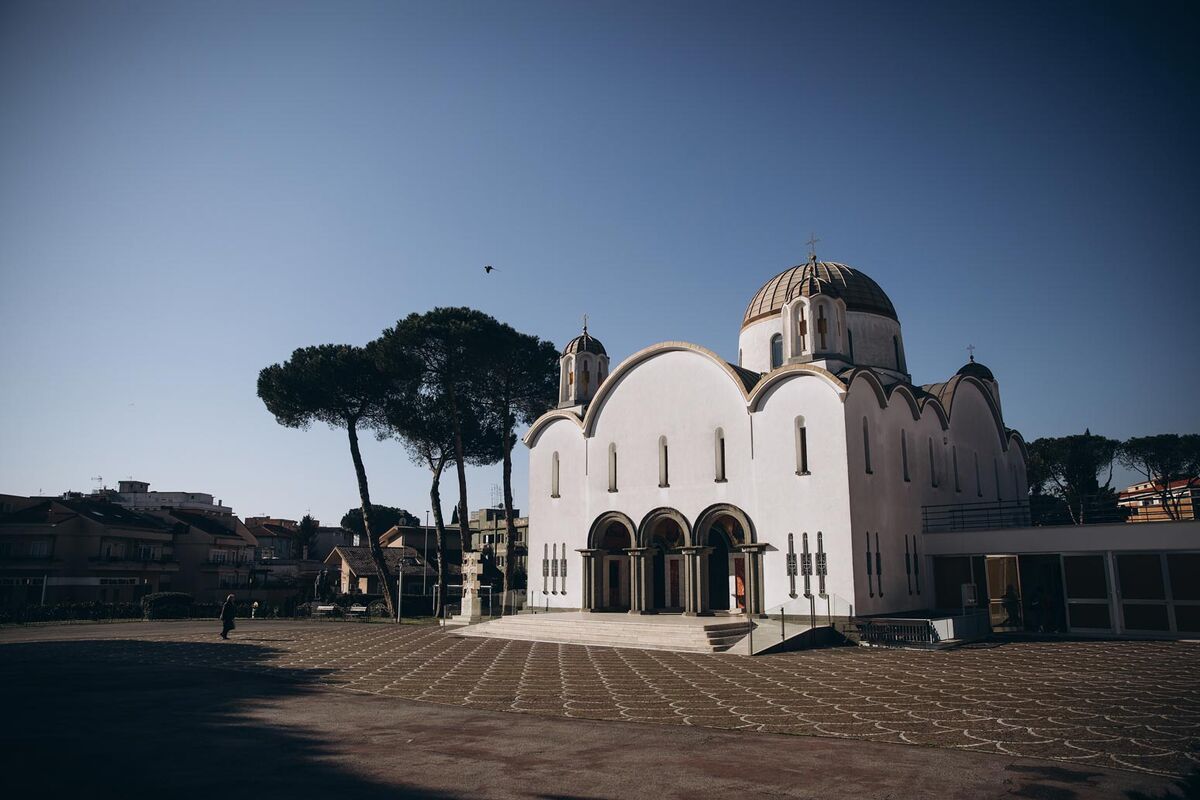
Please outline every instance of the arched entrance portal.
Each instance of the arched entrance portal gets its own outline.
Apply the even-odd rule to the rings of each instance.
[[[745,512],[735,506],[722,504],[707,508],[698,518],[695,530],[696,544],[710,548],[707,557],[708,602],[710,610],[718,612],[746,612],[748,602],[752,602],[755,586],[761,586],[761,558],[746,552],[747,546],[755,543],[754,527]]]
[[[646,584],[645,611],[683,612],[686,604],[685,595],[687,589],[684,559],[684,548],[690,544],[690,529],[686,518],[676,510],[668,508],[659,508],[649,513],[641,524],[638,537],[640,546],[645,549],[644,554],[647,579]]]
[[[609,512],[597,518],[590,529],[588,549],[580,551],[584,558],[584,574],[585,578],[584,607],[592,611],[628,611],[631,606],[631,568],[628,550],[634,546],[635,528],[631,518],[618,512]]]
[[[631,534],[624,524],[615,521],[608,524],[600,541],[598,549],[602,550],[601,583],[599,601],[602,609],[628,611],[630,606],[630,596],[629,557],[626,550],[632,546]]]

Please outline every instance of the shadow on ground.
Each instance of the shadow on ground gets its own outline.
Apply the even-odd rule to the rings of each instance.
[[[233,642],[193,643],[118,640],[11,644],[0,648],[0,683],[4,688],[4,723],[0,728],[0,752],[4,754],[3,782],[6,796],[73,797],[270,798],[339,797],[353,798],[442,797],[448,796],[390,781],[386,785],[347,768],[346,759],[337,757],[317,726],[302,727],[271,724],[272,703],[315,693],[323,674],[317,670],[285,675],[241,670],[263,667],[274,651],[270,648]],[[216,659],[227,669],[205,670],[186,667],[190,663],[211,663]]]

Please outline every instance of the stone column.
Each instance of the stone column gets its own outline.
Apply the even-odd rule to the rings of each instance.
[[[650,607],[652,595],[652,578],[651,571],[654,560],[650,557],[652,548],[644,547],[635,547],[624,550],[630,557],[630,614],[649,614],[654,612]]]
[[[582,555],[582,582],[583,586],[581,611],[600,611],[602,606],[602,578],[603,556],[606,551],[599,549],[580,549],[576,551]]]
[[[766,544],[737,545],[737,550],[745,554],[746,558],[746,612],[748,616],[762,616],[764,611],[763,592],[763,576],[762,572],[763,554],[767,548]]]
[[[684,614],[690,616],[711,615],[708,592],[708,556],[713,548],[704,546],[686,546],[679,549],[684,557]]]

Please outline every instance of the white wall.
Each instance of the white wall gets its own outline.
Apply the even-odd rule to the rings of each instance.
[[[770,338],[776,334],[783,334],[783,315],[779,313],[755,322],[741,331],[739,337],[739,351],[741,355],[741,366],[754,371],[764,373],[771,371],[770,356]]]

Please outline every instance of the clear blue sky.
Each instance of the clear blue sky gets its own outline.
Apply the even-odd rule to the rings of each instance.
[[[344,435],[324,429],[301,432],[279,427],[254,395],[257,371],[305,344],[367,341],[405,314],[447,304],[469,304],[562,345],[586,311],[615,361],[660,339],[694,340],[736,360],[736,332],[748,298],[773,274],[804,259],[810,230],[820,236],[819,256],[860,267],[890,293],[902,322],[915,381],[943,380],[964,362],[968,342],[1001,379],[1007,421],[1031,439],[1085,428],[1115,437],[1197,429],[1198,252],[1197,14],[1185,4],[1045,3],[638,3],[5,2],[0,15],[0,493],[81,491],[131,475],[163,490],[212,491],[241,514],[314,515],[333,523],[357,498]],[[370,443],[364,451],[375,501],[428,510],[428,477],[393,443]],[[499,467],[471,472],[471,507],[488,504]],[[518,505],[526,504],[524,448],[515,475]]]

